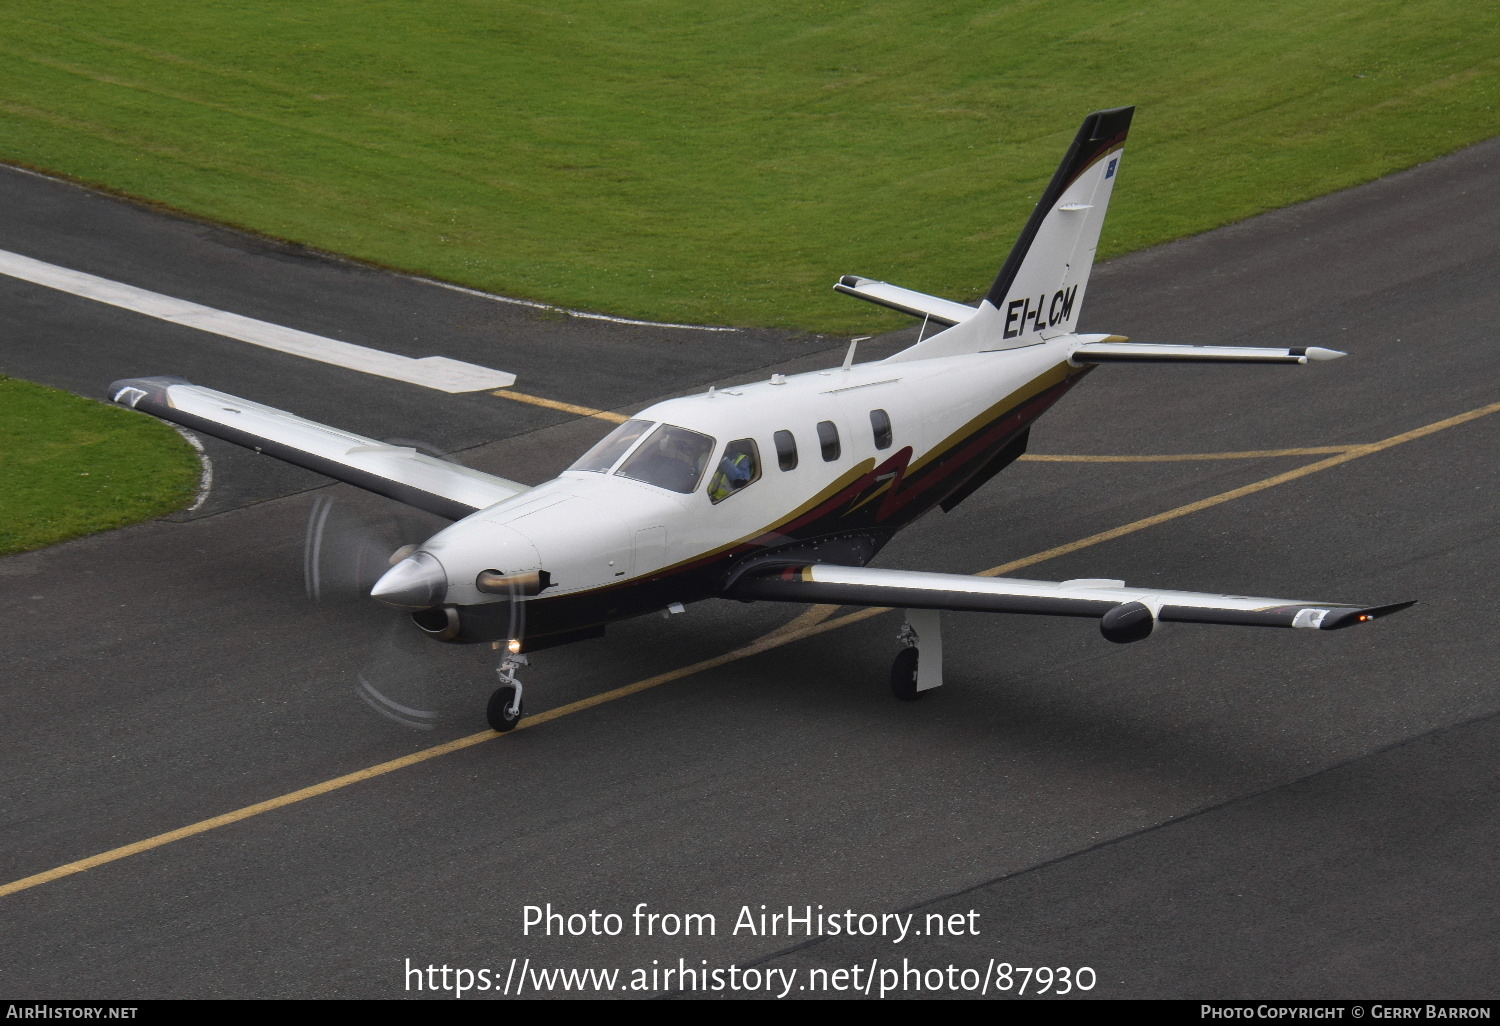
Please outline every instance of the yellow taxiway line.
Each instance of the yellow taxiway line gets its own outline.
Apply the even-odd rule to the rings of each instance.
[[[163,846],[467,748],[506,736],[487,730],[319,783],[299,790],[82,859],[0,886],[0,898]],[[978,576],[998,576],[1108,541],[1261,491],[1499,412],[1500,401],[1375,442],[1338,451],[1332,457],[979,572]],[[814,606],[786,625],[738,649],[524,718],[515,729],[528,729],[665,684],[688,677],[889,611],[885,608],[868,608],[834,618],[829,617],[835,606]]]
[[[492,395],[516,401],[569,413],[584,417],[591,417],[622,424],[629,418],[624,415],[513,391],[509,389],[491,391]]]
[[[1020,457],[1020,461],[1049,462],[1124,463],[1141,463],[1268,458],[1273,457],[1302,456],[1345,453],[1362,447],[1358,445],[1341,445],[1248,451],[1159,455],[1067,455],[1025,454]]]

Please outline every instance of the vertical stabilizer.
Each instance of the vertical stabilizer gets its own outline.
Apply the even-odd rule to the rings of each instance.
[[[1088,115],[975,316],[889,358],[894,362],[1025,347],[1074,331],[1134,111],[1134,107],[1121,107]]]

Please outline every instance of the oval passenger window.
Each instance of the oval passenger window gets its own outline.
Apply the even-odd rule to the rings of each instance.
[[[840,458],[841,450],[837,426],[831,421],[818,422],[817,431],[822,453],[822,457],[825,462],[831,462]]]
[[[798,454],[795,438],[789,430],[779,430],[774,433],[773,438],[779,466],[782,471],[789,471],[795,469],[798,463]]]

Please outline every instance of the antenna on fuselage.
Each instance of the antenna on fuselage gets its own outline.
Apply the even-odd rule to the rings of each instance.
[[[871,336],[860,336],[852,339],[848,350],[842,365],[842,370],[847,371],[851,370],[855,357],[858,343],[867,339]]]

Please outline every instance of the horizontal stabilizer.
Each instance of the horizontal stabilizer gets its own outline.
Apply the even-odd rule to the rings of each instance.
[[[524,485],[455,464],[405,446],[394,445],[346,432],[272,408],[170,377],[150,377],[117,381],[110,386],[109,395],[114,402],[305,468],[451,520],[457,520],[529,489]]]
[[[1114,362],[1232,362],[1305,364],[1310,361],[1326,361],[1346,356],[1343,352],[1317,347],[1268,348],[1256,347],[1133,343],[1124,341],[1084,342],[1073,349],[1070,360],[1075,365]]]
[[[1375,606],[1127,587],[1122,580],[1080,579],[1058,582],[946,574],[824,564],[799,564],[740,579],[731,586],[731,598],[922,609],[1033,614],[1101,618],[1101,628],[1110,640],[1135,640],[1146,635],[1155,621],[1334,630],[1379,618],[1409,607],[1411,602]]]
[[[836,291],[915,316],[926,318],[946,326],[956,325],[978,313],[976,308],[960,303],[931,296],[883,282],[847,274],[833,287]]]

